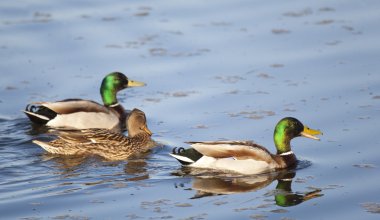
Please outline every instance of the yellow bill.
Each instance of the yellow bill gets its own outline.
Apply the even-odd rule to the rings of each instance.
[[[319,138],[314,135],[323,135],[323,133],[321,131],[312,129],[307,126],[304,126],[304,130],[300,133],[301,135],[301,136],[309,138],[316,140],[320,140]]]
[[[128,87],[139,87],[147,85],[143,82],[136,81],[132,80],[128,80],[127,88]]]
[[[151,136],[153,133],[149,130],[147,126],[145,126],[141,129],[143,130]]]

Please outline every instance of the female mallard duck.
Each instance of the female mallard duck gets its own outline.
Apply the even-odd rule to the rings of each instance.
[[[48,142],[44,142],[33,139],[33,143],[37,144],[50,153],[65,155],[98,155],[109,160],[122,160],[127,158],[136,153],[144,152],[153,147],[155,143],[151,138],[152,133],[147,127],[145,114],[141,110],[135,109],[130,112],[127,121],[128,131],[128,138],[122,134],[105,129],[95,129],[97,128],[90,129],[71,131],[58,130],[58,139]]]
[[[123,74],[119,72],[114,72],[107,75],[103,80],[100,89],[100,91],[104,105],[98,103],[93,101],[80,99],[70,99],[54,102],[40,102],[29,104],[24,111],[31,121],[40,124],[45,124],[50,127],[59,128],[73,128],[77,129],[102,128],[111,129],[117,131],[121,131],[125,129],[125,119],[127,115],[124,108],[119,103],[116,96],[118,91],[129,87],[144,86],[144,83],[130,80]]]
[[[290,144],[291,139],[301,136],[317,140],[320,139],[313,135],[323,134],[320,131],[311,129],[303,125],[298,119],[287,117],[279,121],[274,130],[274,140],[277,151],[275,155],[270,153],[267,149],[250,141],[224,141],[202,142],[188,142],[193,147],[186,150],[180,147],[177,152],[175,147],[171,155],[184,165],[187,165],[191,167],[208,168],[220,170],[231,171],[243,174],[255,174],[267,172],[275,169],[279,169],[294,166],[297,162],[296,155],[292,152]]]

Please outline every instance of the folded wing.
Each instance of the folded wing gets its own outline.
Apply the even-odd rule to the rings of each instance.
[[[98,112],[109,113],[110,110],[106,107],[96,102],[88,100],[76,99],[68,99],[64,100],[55,102],[42,102],[34,103],[41,105],[50,109],[59,114],[68,114],[78,112]]]
[[[259,161],[264,161],[270,164],[273,160],[271,153],[263,147],[251,141],[211,141],[209,142],[188,142],[195,150],[199,151],[203,155],[215,158],[227,158],[232,157],[238,160],[242,160],[251,159]]]

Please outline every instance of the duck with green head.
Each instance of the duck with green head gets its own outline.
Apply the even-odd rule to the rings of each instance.
[[[123,107],[118,101],[117,97],[117,93],[125,88],[143,86],[146,84],[144,83],[131,80],[123,74],[119,72],[113,72],[105,76],[101,84],[100,91],[104,105],[102,105],[94,101],[79,99],[67,99],[55,102],[38,102],[27,105],[27,106],[24,112],[32,122],[39,124],[44,124],[50,127],[59,128],[73,128],[77,129],[102,128],[118,131],[122,131],[126,128],[125,121],[127,113]]]
[[[290,142],[293,138],[301,136],[316,140],[320,139],[314,135],[323,134],[318,130],[311,129],[301,123],[297,118],[287,117],[279,121],[274,130],[274,140],[277,151],[277,154],[272,154],[265,148],[251,141],[218,141],[196,142],[188,142],[192,148],[188,149],[179,148],[177,151],[175,147],[171,155],[184,165],[190,167],[205,168],[226,171],[230,171],[243,174],[256,174],[268,172],[276,169],[280,169],[295,166],[297,162],[297,158],[291,149]]]

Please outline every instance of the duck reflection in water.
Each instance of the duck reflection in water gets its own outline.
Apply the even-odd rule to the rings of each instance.
[[[304,192],[292,192],[292,183],[296,173],[295,171],[281,170],[283,171],[273,172],[265,174],[260,174],[252,176],[231,177],[227,176],[216,176],[211,174],[207,175],[195,176],[192,180],[192,187],[190,187],[198,192],[190,199],[197,199],[209,196],[227,195],[241,193],[257,191],[266,187],[272,183],[272,182],[277,180],[277,185],[275,189],[267,195],[273,196],[276,203],[276,205],[284,207],[297,205],[305,201],[323,196],[320,189]]]
[[[146,161],[149,154],[147,151],[146,153],[128,159],[124,161],[109,161],[97,156],[82,156],[78,155],[70,156],[66,156],[50,154],[45,154],[41,155],[42,159],[51,163],[55,171],[55,173],[60,175],[69,181],[71,177],[76,177],[81,176],[84,178],[88,178],[92,181],[98,184],[105,182],[112,182],[137,181],[145,180],[150,178],[149,173],[147,168],[148,164]],[[102,172],[99,173],[88,171],[92,169],[101,169],[103,168],[107,169],[107,176]],[[89,185],[88,181],[83,184]]]

